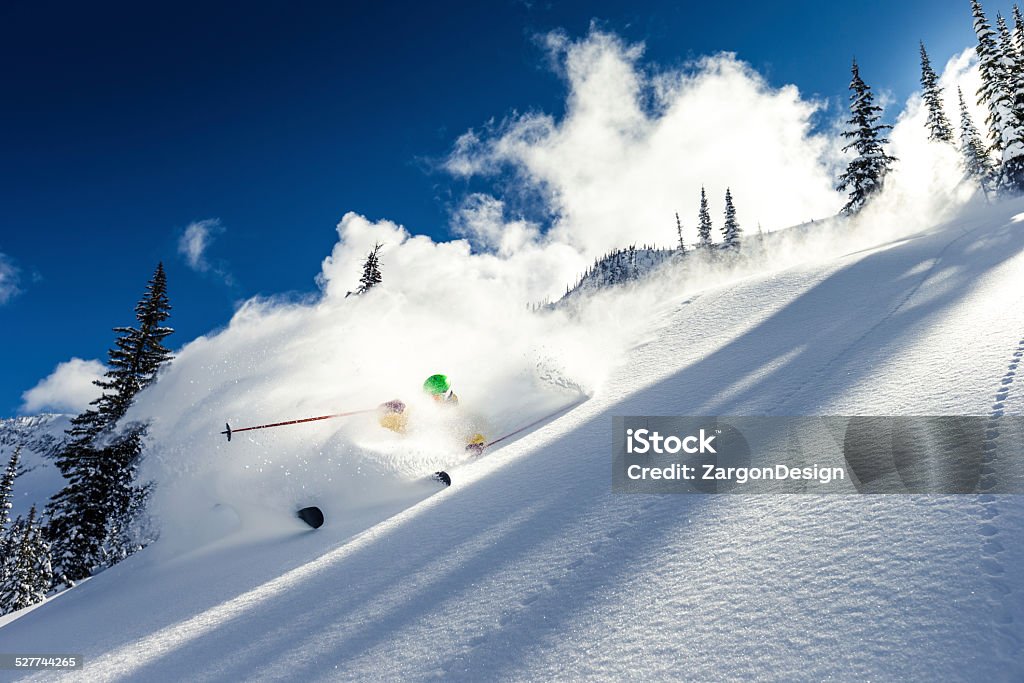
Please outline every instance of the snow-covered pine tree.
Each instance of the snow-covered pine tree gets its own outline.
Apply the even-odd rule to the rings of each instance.
[[[1012,7],[1014,26],[1012,33],[1006,21],[1002,16],[997,14],[997,23],[1000,35],[1000,47],[1003,53],[1003,61],[1009,76],[1007,84],[1010,93],[1013,110],[1019,115],[1018,105],[1021,100],[1020,76],[1024,62],[1024,53],[1021,48],[1024,37],[1024,27],[1021,23],[1024,19],[1017,5]]]
[[[961,121],[960,132],[960,146],[966,176],[977,182],[985,193],[989,192],[994,172],[992,162],[979,132],[975,126],[969,112],[961,90],[958,88],[959,105]]]
[[[137,393],[153,382],[159,369],[172,355],[162,342],[174,329],[162,325],[169,316],[170,307],[166,291],[166,275],[160,263],[135,310],[139,326],[114,328],[119,335],[108,355],[109,368],[103,379],[95,382],[104,392],[90,408],[72,420],[69,437],[56,462],[66,481],[65,487],[52,498],[46,509],[49,520],[47,536],[53,547],[55,568],[61,581],[67,584],[89,576],[91,569],[104,561],[107,549],[114,543],[108,536],[108,523],[139,507],[134,503],[140,491],[134,484],[145,426],[129,425],[120,434],[114,431],[117,422],[124,416]]]
[[[166,277],[162,264],[158,265],[153,277],[147,284],[146,292],[135,309],[139,328],[127,327],[115,328],[123,336],[117,340],[118,354],[111,356],[110,365],[114,373],[109,387],[122,397],[129,397],[124,409],[128,407],[136,394],[154,381],[160,368],[173,357],[170,350],[163,345],[163,340],[174,331],[163,324],[171,313],[166,288]],[[141,454],[146,425],[133,424],[127,426],[107,442],[99,467],[100,472],[110,484],[106,504],[107,514],[105,536],[102,552],[107,564],[116,563],[139,548],[138,540],[128,540],[126,532],[132,521],[142,512],[148,485],[137,486],[135,482]]]
[[[3,475],[0,479],[0,537],[5,533],[10,523],[10,512],[13,506],[12,499],[14,481],[16,477],[21,448],[19,447],[14,449]]]
[[[360,281],[360,285],[358,289],[350,294],[361,295],[382,281],[382,277],[379,266],[379,252],[383,245],[378,242],[368,254],[363,265],[363,272]]]
[[[1012,8],[1012,12],[1014,20],[1014,32],[1013,34],[1014,46],[1019,56],[1024,60],[1024,19],[1018,5],[1014,4]]]
[[[685,242],[684,242],[682,229],[681,222],[678,212],[676,212],[675,215],[677,227],[678,245],[678,251],[680,255],[685,254],[686,252]]]
[[[92,445],[104,426],[98,413],[91,409],[72,419],[72,427],[67,431],[68,440],[55,462],[65,478],[65,487],[52,497],[46,508],[48,517],[47,536],[52,544],[56,568],[60,581],[70,586],[77,580],[88,577],[92,568],[102,560],[101,549],[105,534],[107,487],[99,475],[97,465],[103,452]]]
[[[0,560],[2,567],[0,574],[0,615],[8,613],[27,605],[28,583],[28,570],[25,564],[21,559],[20,550],[27,532],[26,526],[23,519],[18,517],[7,531],[4,546],[4,553]]]
[[[627,253],[625,250],[616,250],[609,254],[612,259],[612,274],[610,280],[611,284],[618,284],[628,280]]]
[[[851,161],[847,169],[840,177],[837,189],[841,191],[849,191],[849,200],[842,210],[844,214],[851,215],[860,211],[871,196],[880,191],[885,177],[896,158],[885,153],[884,144],[889,141],[879,135],[891,126],[878,123],[882,109],[876,105],[870,88],[861,78],[858,65],[855,59],[852,64],[852,72],[850,104],[851,117],[847,122],[851,129],[843,132],[842,136],[853,139],[843,150],[856,149],[857,157]]]
[[[3,587],[7,585],[8,578],[13,569],[16,558],[16,549],[21,537],[17,535],[17,527],[13,524],[11,527],[4,529],[0,533],[0,593],[3,593]],[[6,612],[2,598],[0,598],[0,616]]]
[[[722,228],[723,238],[722,249],[738,250],[740,246],[740,241],[741,229],[737,221],[735,209],[730,189],[727,187],[725,198],[725,204],[724,223]]]
[[[46,595],[53,587],[53,576],[50,544],[45,540],[45,532],[38,520],[36,508],[34,504],[30,511],[28,523],[29,535],[25,548],[18,553],[24,556],[28,571],[30,582],[30,593],[33,604],[44,600]]]
[[[1018,5],[1014,4],[1012,8],[1014,23],[1011,45],[1011,50],[1014,62],[1014,70],[1016,75],[1015,88],[1011,94],[1013,109],[1018,118],[1018,127],[1024,119],[1024,18]]]
[[[699,240],[698,247],[709,248],[712,244],[711,236],[712,226],[711,218],[705,189],[702,185],[701,192],[701,196],[699,213],[698,218],[698,230]]]
[[[144,520],[145,507],[151,487],[149,484],[136,485],[135,481],[142,449],[145,427],[132,425],[125,429],[121,436],[107,446],[101,467],[109,467],[109,479],[112,483],[108,497],[105,533],[101,550],[102,560],[107,566],[112,566],[139,550],[150,540],[142,532],[146,527]]]
[[[1014,37],[1015,47],[1019,53],[1024,54],[1024,19],[1018,5],[1014,4],[1012,7],[1012,15],[1014,19]]]
[[[5,585],[8,576],[13,566],[9,561],[13,556],[19,540],[16,536],[15,528],[11,525],[10,512],[12,508],[13,486],[16,475],[20,452],[20,447],[14,450],[0,482],[0,586]],[[0,602],[0,615],[4,612]]]
[[[979,0],[971,0],[974,27],[978,41],[976,48],[981,85],[977,93],[980,103],[987,108],[988,114],[985,121],[993,150],[1002,153],[1006,146],[1007,141],[1004,132],[1013,117],[1010,97],[1006,87],[1006,79],[1002,52],[997,44],[996,36],[986,18]]]
[[[11,499],[13,498],[14,478],[17,474],[17,462],[22,452],[19,445],[11,455],[0,481],[0,588],[6,584],[7,576],[11,572],[13,556],[19,540],[16,536],[16,531],[10,522]],[[0,601],[0,615],[4,612]]]
[[[923,40],[920,45],[922,97],[928,112],[927,124],[929,131],[929,139],[953,144],[953,128],[943,109],[942,100],[942,90],[938,83],[938,78],[932,67]]]
[[[49,546],[43,537],[43,531],[38,522],[36,507],[32,506],[27,520],[18,519],[10,531],[2,560],[4,567],[0,584],[0,614],[22,609],[44,600],[47,592],[51,589],[53,576],[50,564]]]
[[[99,411],[112,419],[111,423],[123,417],[137,393],[152,382],[161,366],[171,358],[171,351],[162,344],[163,340],[174,331],[162,324],[169,318],[171,308],[167,294],[166,274],[160,262],[135,310],[138,327],[115,327],[114,332],[120,335],[115,341],[115,348],[109,351],[109,368],[104,379],[96,383],[105,393],[96,403]]]
[[[1009,99],[1010,111],[1003,128],[1003,138],[1002,161],[1000,165],[1000,189],[1012,195],[1024,194],[1024,55],[1018,49],[1017,44],[1012,36],[1002,15],[997,15],[997,25],[1000,37],[1001,62],[1005,88]]]
[[[12,612],[35,604],[32,600],[32,587],[31,564],[24,550],[29,547],[31,535],[30,525],[34,520],[27,522],[19,517],[12,526],[9,532],[11,538],[8,544],[8,552],[3,559],[4,563],[3,581],[0,585],[0,614]]]

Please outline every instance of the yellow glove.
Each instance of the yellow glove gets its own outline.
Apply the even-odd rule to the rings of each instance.
[[[385,428],[401,434],[405,433],[407,427],[408,421],[405,404],[401,401],[396,399],[382,404],[378,407],[379,416],[378,420],[380,425]]]
[[[466,448],[467,451],[472,453],[475,455],[481,455],[486,445],[486,439],[481,433],[477,433],[469,438]]]

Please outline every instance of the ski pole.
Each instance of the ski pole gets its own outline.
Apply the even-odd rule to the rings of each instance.
[[[226,435],[229,443],[234,433],[303,423],[322,420],[374,412],[378,409],[376,407],[367,409],[299,419],[269,424],[233,429],[226,423],[226,430],[219,433]]]
[[[584,397],[532,422],[519,428],[514,431],[497,438],[483,445],[480,449],[481,452],[490,447],[536,426],[541,423],[551,419],[578,406],[588,399],[585,395]]]

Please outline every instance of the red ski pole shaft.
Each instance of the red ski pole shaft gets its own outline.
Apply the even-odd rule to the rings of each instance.
[[[587,399],[584,397],[579,400],[563,407],[553,412],[498,438],[497,438],[483,445],[483,450],[528,430],[548,420],[552,419],[569,410],[583,403]]]
[[[326,415],[299,419],[242,428],[233,429],[226,423],[226,430],[219,433],[226,435],[229,442],[234,433],[284,426],[336,418],[374,412],[376,408],[366,409]]]

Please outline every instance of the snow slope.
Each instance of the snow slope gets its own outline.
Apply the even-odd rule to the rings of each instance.
[[[72,651],[85,656],[84,680],[311,680],[653,678],[799,680],[1021,680],[1024,676],[1024,502],[1020,496],[656,496],[612,494],[609,467],[612,416],[646,414],[1024,414],[1024,398],[1015,386],[1017,365],[1024,352],[1024,233],[1019,202],[974,213],[973,217],[818,265],[793,268],[663,302],[656,331],[629,352],[602,391],[568,414],[454,473],[457,485],[436,495],[411,488],[384,505],[311,533],[296,523],[255,541],[227,539],[168,560],[146,551],[0,628],[3,651]]]

